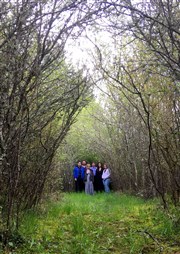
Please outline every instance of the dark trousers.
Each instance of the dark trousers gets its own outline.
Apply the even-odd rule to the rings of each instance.
[[[96,191],[99,192],[103,192],[104,191],[104,187],[102,177],[100,176],[101,177],[97,177],[96,180]]]
[[[84,183],[82,178],[80,177],[79,176],[75,182],[75,191],[78,192],[82,192],[84,189]]]

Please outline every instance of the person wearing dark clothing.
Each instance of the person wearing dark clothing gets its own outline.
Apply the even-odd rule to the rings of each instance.
[[[78,192],[82,191],[82,184],[84,176],[84,170],[81,165],[81,163],[79,160],[78,163],[74,168],[73,173],[73,175],[75,183],[75,191]]]
[[[85,193],[88,194],[93,195],[94,193],[94,188],[93,184],[94,180],[94,176],[93,172],[90,168],[90,164],[87,164],[86,168],[85,177],[84,175],[85,189]]]
[[[87,164],[85,160],[83,160],[81,164],[82,166],[81,177],[82,179],[81,184],[81,188],[83,192],[85,190],[85,186],[84,179],[86,168],[86,164]]]
[[[104,191],[104,187],[102,178],[103,168],[102,164],[100,162],[97,164],[96,177],[96,190],[97,192],[101,192]]]

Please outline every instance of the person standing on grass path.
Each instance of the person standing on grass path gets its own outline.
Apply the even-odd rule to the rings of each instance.
[[[104,191],[103,181],[102,179],[103,167],[101,162],[98,162],[97,166],[96,175],[96,191],[98,192],[100,192]]]
[[[102,178],[105,192],[108,193],[110,192],[110,178],[111,174],[110,170],[107,165],[108,164],[104,164],[104,168],[103,166],[104,169],[102,174]]]
[[[81,184],[81,188],[83,192],[85,189],[84,176],[85,178],[86,165],[87,163],[84,159],[81,164],[82,165],[81,178],[82,179]]]
[[[82,176],[82,170],[81,161],[78,161],[76,166],[74,167],[73,171],[73,175],[75,183],[75,191],[78,192],[82,191],[82,186],[81,188],[82,184],[82,179],[81,174]]]
[[[90,167],[90,164],[87,164],[86,166],[86,170],[84,179],[85,185],[85,193],[88,194],[93,195],[94,193],[94,188],[93,184],[94,180],[94,176],[93,172]]]
[[[97,182],[96,179],[97,181],[96,176],[96,172],[97,168],[95,163],[93,162],[92,161],[92,166],[89,168],[93,171],[94,177],[94,190],[97,191]]]

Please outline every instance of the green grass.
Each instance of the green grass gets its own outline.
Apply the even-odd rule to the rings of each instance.
[[[84,194],[79,194],[73,193],[71,194],[64,194],[60,201],[46,204],[47,205],[37,212],[30,211],[25,216],[21,224],[20,232],[26,240],[25,244],[11,251],[11,254],[26,254],[35,253],[48,254],[52,253],[57,254],[104,254],[113,253],[117,254],[164,253],[180,253],[178,233],[179,229],[176,219],[177,217],[169,213],[164,212],[156,200],[147,201],[134,197],[116,193],[107,195],[105,194],[99,194],[92,196],[88,196]]]

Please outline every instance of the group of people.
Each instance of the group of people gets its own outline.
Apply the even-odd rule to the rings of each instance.
[[[85,190],[85,193],[88,194],[93,195],[94,191],[99,192],[105,191],[105,192],[109,193],[110,191],[110,180],[111,174],[110,170],[107,165],[107,164],[102,165],[102,163],[98,162],[97,166],[93,161],[92,164],[87,163],[84,159],[84,161],[78,161],[77,165],[74,167],[73,174],[74,179],[75,183],[75,190],[76,192],[80,192]]]

